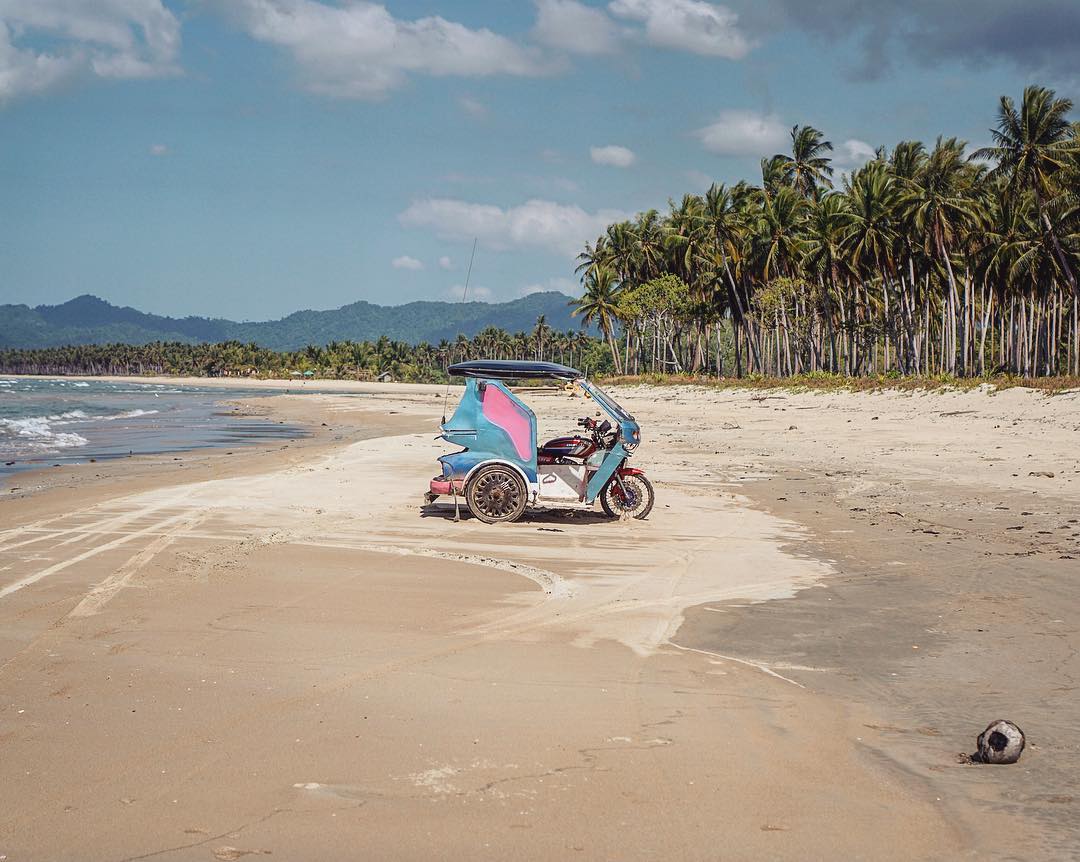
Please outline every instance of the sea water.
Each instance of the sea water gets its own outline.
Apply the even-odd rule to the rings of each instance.
[[[151,453],[160,453],[305,436],[301,429],[256,417],[238,417],[222,402],[269,394],[265,391],[147,383],[91,381],[72,378],[42,379],[0,377],[0,479],[17,470]]]

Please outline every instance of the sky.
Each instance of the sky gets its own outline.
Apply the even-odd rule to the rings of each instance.
[[[385,304],[461,298],[474,237],[478,242],[468,298],[503,302],[543,288],[576,293],[575,257],[608,223],[719,183],[760,177],[759,158],[788,149],[793,124],[812,124],[833,142],[836,168],[847,171],[897,140],[958,135],[976,147],[987,144],[999,98],[1037,82],[1080,100],[1080,4],[1075,0],[729,0],[393,0],[0,0],[0,303],[55,304],[85,293],[154,313],[259,320],[362,300]]]

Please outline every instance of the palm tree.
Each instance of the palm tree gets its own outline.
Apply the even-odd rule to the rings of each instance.
[[[784,179],[806,198],[816,198],[822,188],[832,188],[831,178],[833,172],[830,158],[823,154],[834,150],[831,142],[823,139],[822,133],[813,127],[796,125],[791,129],[792,147],[792,156],[778,154],[772,158],[780,166]]]
[[[826,326],[830,349],[829,368],[835,371],[837,367],[838,350],[835,338],[836,332],[832,322],[834,315],[833,309],[841,300],[838,289],[841,272],[849,279],[853,274],[844,255],[844,246],[852,229],[854,218],[845,194],[831,192],[812,202],[805,225],[804,257],[803,268],[816,276],[822,288],[822,318]]]
[[[533,336],[536,352],[536,359],[540,361],[544,361],[545,338],[552,328],[547,324],[546,315],[542,314],[538,316],[533,332]]]
[[[606,235],[601,235],[596,241],[595,245],[590,245],[587,241],[584,250],[578,255],[579,265],[575,268],[575,272],[583,277],[591,268],[610,263],[612,256],[612,250]]]
[[[857,335],[864,334],[870,323],[870,302],[867,284],[873,276],[893,267],[892,252],[895,240],[895,209],[898,197],[896,181],[883,161],[873,161],[864,166],[845,182],[852,218],[845,246],[848,267],[862,277],[853,280],[854,289],[848,292],[844,321],[848,336],[847,373],[858,374],[863,357],[859,355]],[[887,315],[887,290],[884,277],[882,281],[884,305]],[[860,285],[863,293],[861,307],[859,293]],[[864,319],[860,321],[860,311],[865,312]]]
[[[972,170],[964,161],[963,152],[966,144],[954,138],[944,139],[939,137],[935,147],[914,178],[905,181],[899,200],[900,209],[927,238],[947,274],[950,292],[948,302],[952,342],[948,351],[949,371],[956,373],[956,350],[957,324],[955,319],[960,303],[950,250],[958,240],[960,233],[976,219],[976,202],[969,192],[973,179]],[[969,340],[973,333],[967,312],[971,304],[965,281],[964,316],[960,326],[961,368],[967,363]]]
[[[614,340],[614,331],[618,318],[618,309],[616,300],[619,286],[615,271],[610,266],[600,265],[589,270],[585,275],[583,296],[569,303],[575,307],[572,316],[582,315],[582,326],[594,325],[598,326],[611,351],[613,364],[617,374],[622,373],[617,347]]]
[[[643,283],[659,276],[663,270],[664,252],[664,232],[659,214],[654,208],[640,214],[632,226],[632,234],[637,247],[638,281]]]
[[[763,275],[765,282],[777,275],[794,275],[801,255],[801,242],[802,222],[807,204],[792,187],[781,186],[775,192],[764,199],[760,213],[758,227],[758,235],[762,245],[762,258]]]
[[[737,192],[728,190],[726,186],[713,184],[706,192],[703,205],[704,227],[712,237],[714,257],[719,257],[720,269],[725,277],[728,294],[728,304],[731,310],[735,332],[735,349],[736,375],[741,378],[743,374],[740,340],[745,334],[747,305],[736,282],[734,271],[738,266],[746,232],[746,210],[752,197],[745,193],[745,185],[740,185]],[[746,338],[752,352],[756,349],[753,338]]]
[[[972,159],[994,159],[997,163],[990,176],[1004,176],[1012,193],[1030,190],[1034,195],[1040,220],[1051,238],[1057,260],[1075,297],[1077,293],[1077,281],[1047,214],[1047,202],[1056,193],[1052,182],[1058,174],[1067,169],[1077,153],[1077,135],[1067,116],[1074,106],[1070,99],[1058,98],[1053,90],[1037,86],[1028,86],[1024,92],[1019,113],[1010,97],[1002,95],[999,106],[997,128],[990,130],[996,145],[978,150],[972,154]]]
[[[638,270],[640,257],[637,238],[633,225],[628,221],[621,221],[608,226],[605,237],[607,256],[601,260],[612,266],[617,273],[620,284],[628,284]]]
[[[763,158],[760,162],[762,178],[761,191],[770,196],[787,183],[787,167],[788,157],[778,154],[768,158]]]

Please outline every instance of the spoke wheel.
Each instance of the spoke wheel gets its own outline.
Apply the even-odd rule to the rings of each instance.
[[[619,477],[616,473],[607,483],[601,493],[600,498],[601,505],[606,514],[612,517],[630,517],[636,519],[645,519],[653,507],[655,497],[653,487],[645,476],[634,474]]]
[[[527,492],[525,484],[517,473],[509,468],[496,465],[480,468],[470,480],[465,490],[466,502],[471,513],[480,520],[486,523],[507,523],[517,520],[524,512],[527,502]]]

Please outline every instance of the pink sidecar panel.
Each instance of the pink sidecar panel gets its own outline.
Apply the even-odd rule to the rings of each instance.
[[[495,425],[507,432],[521,461],[531,462],[535,452],[532,441],[532,427],[531,416],[519,405],[500,389],[494,386],[488,386],[482,400],[482,415]]]

